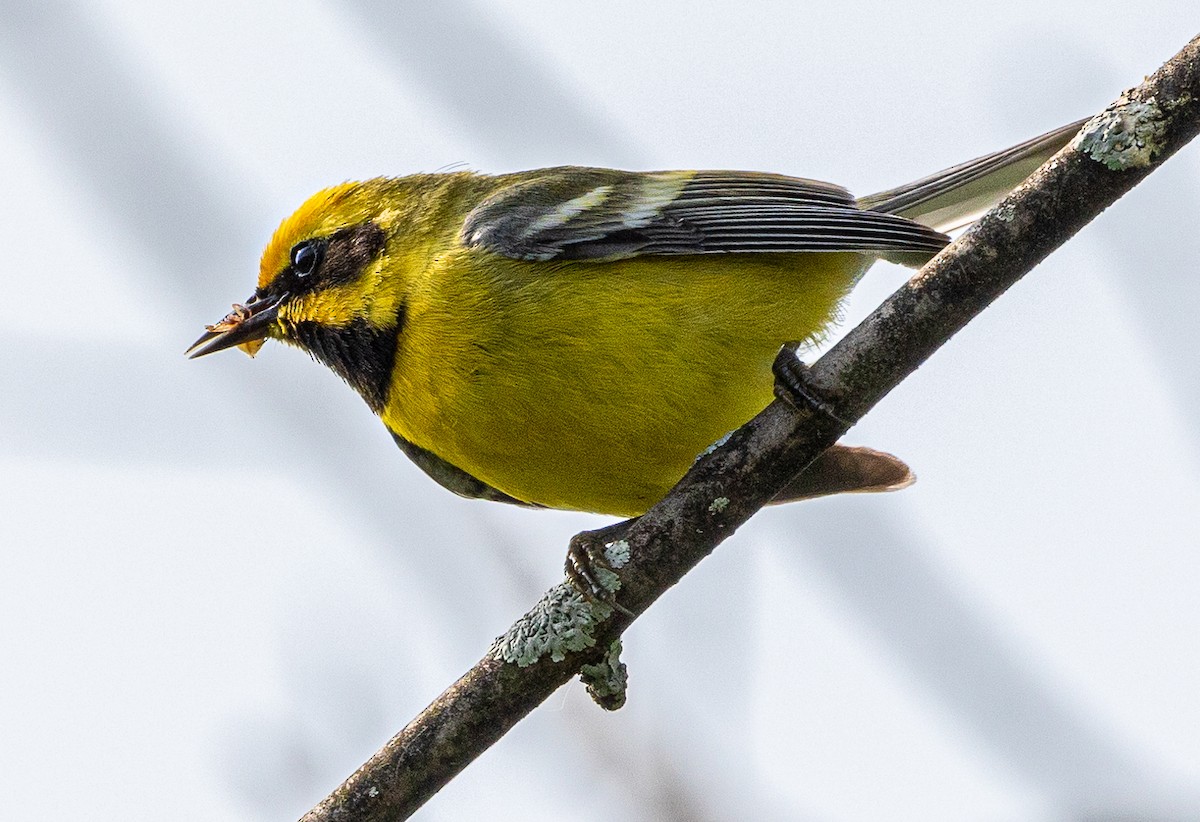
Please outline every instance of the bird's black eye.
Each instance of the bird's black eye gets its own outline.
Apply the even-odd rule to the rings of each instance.
[[[291,251],[291,267],[295,275],[300,278],[308,277],[315,272],[321,260],[324,244],[317,240],[310,240],[296,244]]]

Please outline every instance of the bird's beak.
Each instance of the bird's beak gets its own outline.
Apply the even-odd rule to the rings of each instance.
[[[236,346],[253,358],[268,337],[268,328],[277,317],[279,306],[288,295],[284,293],[274,298],[261,298],[255,295],[244,305],[235,304],[232,311],[216,324],[207,326],[206,332],[185,352],[189,358],[195,358]]]

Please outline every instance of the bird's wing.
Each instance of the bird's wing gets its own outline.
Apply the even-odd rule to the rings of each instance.
[[[467,215],[461,233],[462,243],[521,260],[608,260],[650,255],[801,252],[864,252],[885,255],[908,252],[931,255],[947,245],[947,236],[901,216],[860,209],[846,189],[828,183],[765,173],[722,171],[630,172],[601,169],[562,167],[500,179],[501,186]]]

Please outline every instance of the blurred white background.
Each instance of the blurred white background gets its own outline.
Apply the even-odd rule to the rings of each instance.
[[[841,182],[860,194],[892,186],[1095,112],[1174,53],[1200,28],[1195,1],[851,4],[639,2],[296,0],[0,2],[0,222],[4,323],[0,336],[0,786],[6,819],[280,820],[300,816],[486,651],[487,644],[559,577],[568,536],[602,519],[460,501],[408,464],[357,395],[298,352],[269,345],[255,362],[233,353],[189,363],[183,348],[254,286],[259,251],[278,222],[315,189],[350,178],[431,170],[458,162],[493,172],[570,162],[635,168],[732,167],[791,173]],[[1193,344],[1200,293],[1200,151],[1193,145],[1081,233],[896,390],[847,438],[905,456],[921,479],[903,494],[832,499],[762,512],[628,632],[629,706],[604,715],[573,682],[427,804],[420,819],[1086,820],[1200,819],[1200,375]],[[905,279],[905,270],[878,265],[846,309],[853,322]]]

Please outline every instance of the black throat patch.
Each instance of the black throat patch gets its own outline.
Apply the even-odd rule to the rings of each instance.
[[[304,322],[294,325],[293,339],[317,360],[327,366],[336,373],[361,395],[376,414],[380,414],[387,402],[399,336],[403,331],[405,311],[402,305],[395,326],[381,328],[372,327],[364,321],[356,321],[343,328],[329,328],[314,322]]]

